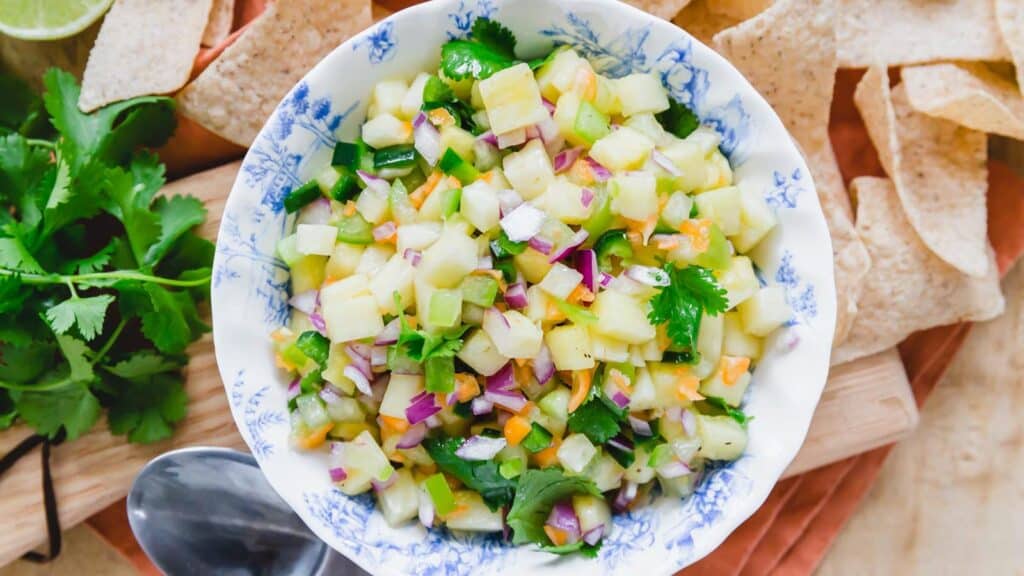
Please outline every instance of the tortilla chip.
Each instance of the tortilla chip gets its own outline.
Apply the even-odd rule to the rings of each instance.
[[[999,134],[1019,140],[1024,140],[1024,100],[1016,85],[988,69],[986,65],[980,63],[964,64],[951,64],[947,63],[903,68],[902,78],[910,105],[918,111],[928,115],[948,120],[975,130]]]
[[[1018,87],[1024,87],[1024,5],[1018,0],[995,0],[996,18],[1002,38],[1010,53],[1016,69],[1016,75]]]
[[[216,46],[230,35],[233,23],[235,0],[213,0],[207,25],[202,38],[202,45],[208,47]]]
[[[370,1],[309,0],[304,2],[280,1],[271,4],[264,13],[251,23],[247,30],[177,96],[181,112],[227,140],[248,147],[282,98],[307,71],[345,40],[371,24]]]
[[[194,60],[200,48],[200,40],[210,12],[211,0],[117,0],[105,17],[85,69],[78,106],[84,111],[89,112],[112,102],[145,95],[172,93],[184,86],[189,78]]]
[[[715,36],[715,47],[740,70],[773,107],[803,151],[812,175],[833,241],[838,313],[835,343],[843,340],[857,310],[857,299],[862,282],[870,267],[868,254],[854,231],[851,207],[828,135],[828,125],[836,70],[835,3],[831,0],[780,0],[759,15]]]
[[[709,8],[707,0],[693,0],[671,21],[704,44],[711,45],[713,37],[719,32],[738,24],[740,20],[724,15],[712,13]]]
[[[683,10],[692,0],[624,0],[629,4],[644,11],[666,20],[671,20]]]
[[[709,0],[708,4],[708,8],[712,13],[726,16],[741,21],[751,18],[762,12],[770,6],[771,6],[774,0]]]
[[[986,206],[986,135],[942,119],[934,118],[915,111],[910,107],[904,84],[890,91],[887,71],[876,66],[867,72],[856,89],[855,100],[884,169],[894,183],[907,216],[918,235],[933,252],[952,266],[969,275],[980,277],[988,274]]]
[[[1005,60],[1009,58],[1009,50],[996,30],[995,9],[991,0],[842,0],[838,28],[840,66],[852,68],[866,67],[879,63],[888,65],[925,63],[940,60]]]
[[[984,278],[966,276],[937,257],[924,245],[907,220],[892,180],[862,176],[851,183],[858,197],[857,230],[871,255],[872,271],[859,300],[860,309],[848,340],[833,352],[832,363],[838,364],[876,353],[896,345],[911,333],[931,327],[967,321],[980,321],[993,318],[1003,311],[1005,304],[1000,288],[993,252],[987,244],[984,257],[989,264]]]

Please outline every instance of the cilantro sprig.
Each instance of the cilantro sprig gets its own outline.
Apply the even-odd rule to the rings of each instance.
[[[80,88],[72,75],[54,68],[44,75],[45,93],[41,98],[27,92],[16,80],[0,77],[0,86],[14,87],[13,105],[0,114],[0,418],[0,429],[20,419],[40,433],[53,437],[63,429],[71,440],[90,430],[106,408],[111,431],[135,442],[153,442],[170,436],[173,424],[184,418],[187,403],[181,371],[186,347],[210,328],[201,320],[196,301],[207,296],[214,245],[191,232],[206,216],[202,203],[193,197],[157,197],[165,181],[163,165],[146,148],[162,145],[174,130],[173,99],[149,96],[112,104],[88,115],[77,109]]]
[[[473,24],[469,39],[463,40],[453,40],[442,46],[441,69],[446,77],[456,81],[471,78],[480,80],[488,78],[503,69],[513,66],[519,62],[515,55],[516,40],[512,32],[499,23],[485,18],[478,18]]]
[[[651,301],[652,309],[648,317],[652,325],[666,324],[667,334],[677,346],[689,351],[695,351],[703,311],[713,316],[726,311],[728,304],[725,290],[719,287],[710,269],[692,265],[681,269],[668,262],[664,268],[671,278],[670,284],[661,289]]]

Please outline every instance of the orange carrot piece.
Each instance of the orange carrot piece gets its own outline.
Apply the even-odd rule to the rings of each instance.
[[[455,373],[456,387],[456,391],[458,402],[466,402],[479,395],[481,391],[478,380],[472,375],[464,373]]]
[[[679,227],[681,233],[689,238],[693,249],[700,254],[708,249],[710,242],[711,221],[707,219],[698,219],[696,220],[684,220]]]
[[[343,209],[343,215],[349,217],[355,214],[357,208],[354,202],[350,200],[345,205]]]
[[[695,401],[703,400],[704,398],[698,391],[700,383],[699,379],[686,368],[678,370],[678,378],[676,386],[676,393],[679,398],[684,400]]]
[[[300,448],[310,450],[318,447],[324,443],[328,434],[333,427],[333,424],[329,423],[313,431],[305,437],[298,440],[297,444]]]
[[[433,171],[427,180],[409,195],[410,202],[415,208],[419,209],[428,196],[430,195],[441,181],[443,177],[442,173],[438,171]]]
[[[578,370],[573,372],[571,395],[568,407],[570,413],[575,411],[587,398],[589,394],[592,382],[592,372],[589,370]]]
[[[557,438],[553,438],[551,446],[532,455],[535,463],[539,468],[547,468],[558,464],[557,451],[561,443],[561,440]]]
[[[510,446],[518,446],[524,438],[528,435],[531,430],[531,424],[527,419],[520,416],[512,416],[506,423],[503,432],[505,438]]]
[[[749,357],[741,357],[722,355],[719,368],[721,381],[727,386],[733,386],[738,380],[749,368],[751,361]]]
[[[379,417],[381,421],[382,427],[397,432],[403,433],[408,430],[410,425],[409,422],[401,418],[384,415],[380,415]]]
[[[544,531],[554,546],[562,546],[568,542],[568,532],[564,530],[548,525],[544,525]]]

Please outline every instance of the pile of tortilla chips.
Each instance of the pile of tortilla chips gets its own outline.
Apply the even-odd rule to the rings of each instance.
[[[774,107],[807,158],[833,239],[839,314],[833,363],[845,362],[888,349],[913,332],[938,325],[993,318],[1005,307],[986,228],[988,134],[1024,140],[1024,2],[1019,0],[627,0],[635,6],[677,24],[730,59]],[[278,0],[239,33],[236,15],[241,6],[265,0],[116,0],[100,31],[86,67],[80,106],[90,110],[115,100],[151,93],[176,93],[183,114],[224,139],[247,147],[287,90],[330,50],[377,19],[415,2],[405,0]],[[888,178],[854,178],[848,191],[837,164],[828,130],[836,72],[841,68],[867,69],[856,91],[856,103]],[[201,48],[222,45],[229,36],[234,41],[195,77],[192,65]]]

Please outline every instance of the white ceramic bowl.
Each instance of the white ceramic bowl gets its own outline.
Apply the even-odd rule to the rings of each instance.
[[[826,379],[835,313],[831,243],[807,166],[772,109],[728,62],[675,26],[614,0],[434,0],[395,14],[335,49],[286,96],[249,151],[226,206],[217,245],[212,300],[217,359],[236,423],[271,484],[318,536],[373,574],[572,574],[669,574],[705,556],[759,507],[801,445]],[[288,320],[288,271],[275,256],[274,247],[292,223],[280,205],[285,194],[311,177],[338,139],[356,137],[375,82],[436,69],[441,45],[450,38],[464,37],[477,17],[490,17],[510,27],[519,40],[519,52],[533,57],[556,44],[570,44],[590,58],[597,68],[616,77],[639,70],[656,73],[673,95],[720,132],[739,184],[760,190],[777,213],[781,226],[755,253],[763,282],[782,284],[795,315],[792,323],[769,340],[743,407],[752,416],[747,453],[737,462],[711,467],[695,494],[684,500],[661,497],[654,504],[618,517],[596,560],[565,558],[503,543],[498,537],[456,535],[411,524],[398,530],[387,527],[369,495],[350,498],[331,488],[325,455],[299,452],[289,447],[284,375],[274,365],[267,334]]]

